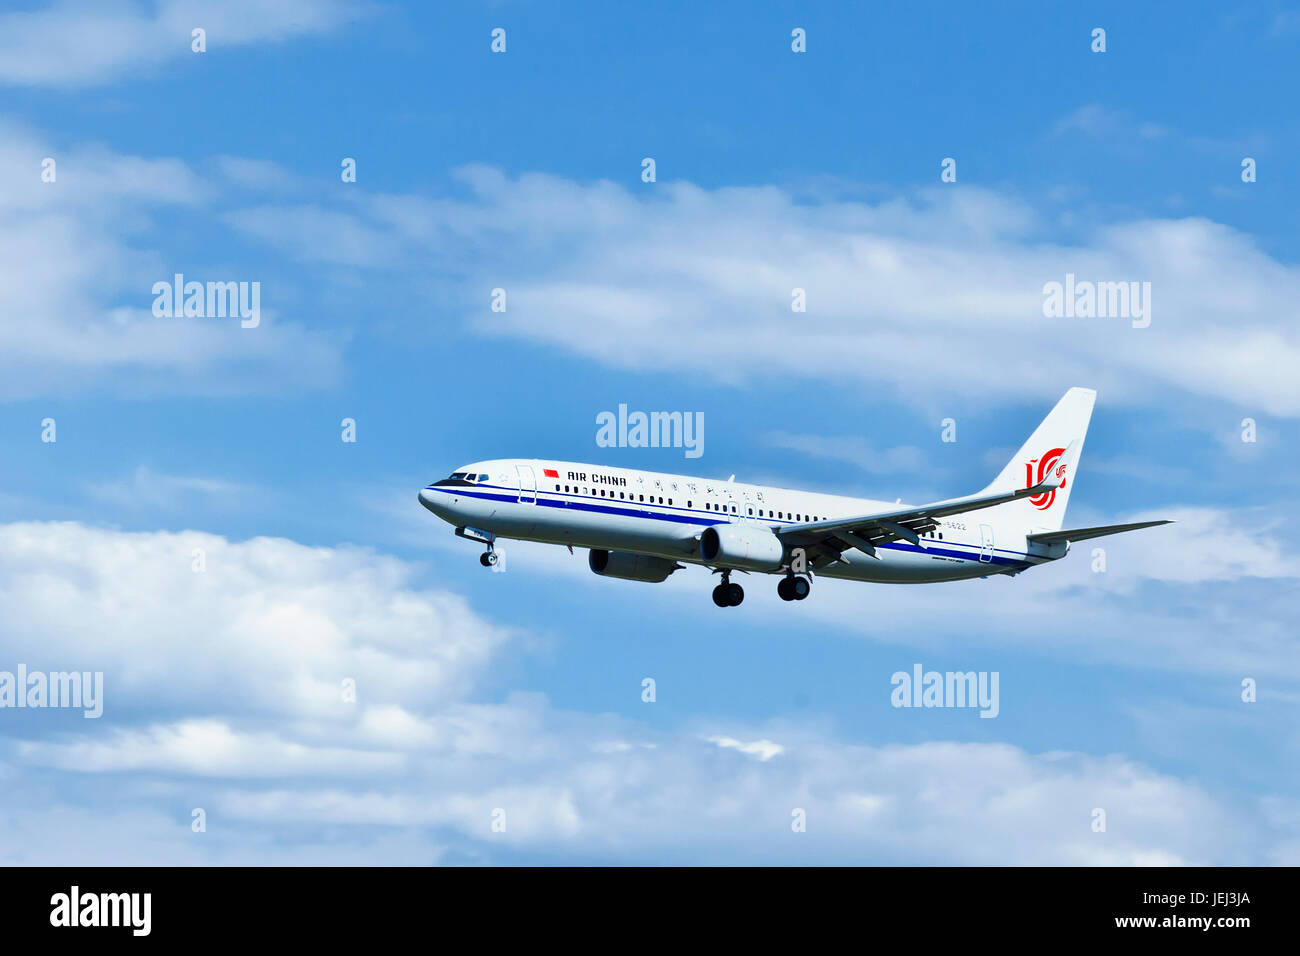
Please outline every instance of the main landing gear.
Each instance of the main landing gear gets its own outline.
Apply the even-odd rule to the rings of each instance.
[[[722,575],[722,582],[713,589],[712,595],[714,603],[719,607],[738,606],[744,600],[744,592],[741,586],[730,581],[731,570],[714,571]],[[809,596],[811,589],[811,581],[808,576],[789,573],[778,583],[777,592],[783,601],[801,601]]]
[[[809,595],[811,588],[810,581],[806,577],[789,574],[778,583],[778,594],[781,599],[787,601],[796,601],[805,599]]]
[[[722,582],[714,588],[712,595],[714,603],[720,607],[739,606],[745,597],[743,589],[739,584],[730,582],[731,570],[722,570]]]

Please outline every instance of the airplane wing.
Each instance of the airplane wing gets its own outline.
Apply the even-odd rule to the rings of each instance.
[[[1171,520],[1154,520],[1144,522],[1079,529],[1035,533],[1027,535],[1028,540],[1032,542],[1048,543],[1063,541],[1073,542],[1171,523]]]
[[[813,567],[823,567],[838,560],[844,551],[855,548],[875,558],[877,547],[900,539],[919,545],[920,535],[936,529],[939,518],[983,509],[1048,492],[1059,487],[1068,471],[1072,470],[1078,443],[1072,442],[1059,459],[1059,465],[1038,485],[991,494],[967,496],[899,510],[802,524],[776,530],[777,536],[790,545],[804,547]]]

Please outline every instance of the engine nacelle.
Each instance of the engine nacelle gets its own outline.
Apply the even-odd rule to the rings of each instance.
[[[677,562],[653,556],[634,553],[592,549],[589,554],[589,566],[593,572],[600,576],[639,581],[658,583],[663,581],[674,571],[681,567]]]
[[[780,569],[785,564],[785,546],[771,529],[760,525],[734,524],[722,524],[707,527],[701,535],[699,549],[700,558],[709,565],[752,571],[772,571]]]

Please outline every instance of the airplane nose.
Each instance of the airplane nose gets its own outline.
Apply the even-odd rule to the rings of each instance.
[[[420,501],[423,506],[432,511],[434,510],[435,495],[430,489],[426,488],[420,491],[418,496]]]

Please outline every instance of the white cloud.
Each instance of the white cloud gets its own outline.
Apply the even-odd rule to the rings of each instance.
[[[216,158],[215,165],[221,176],[232,185],[255,191],[276,191],[282,194],[293,191],[301,186],[299,179],[291,171],[279,164],[269,160],[230,156],[221,156]]]
[[[130,475],[108,480],[98,479],[86,483],[86,492],[90,497],[119,509],[128,511],[142,508],[176,510],[197,500],[205,507],[229,507],[235,504],[239,497],[250,492],[247,487],[234,482],[201,476],[171,475],[157,472],[141,464]]]
[[[1159,124],[1148,121],[1135,122],[1123,111],[1108,109],[1096,103],[1082,106],[1058,121],[1053,130],[1058,134],[1076,131],[1095,137],[1122,137],[1131,140],[1150,140],[1161,139],[1169,135],[1169,130]]]
[[[280,299],[268,293],[262,299],[262,322],[257,328],[241,329],[239,319],[154,318],[154,282],[171,280],[177,271],[199,280],[262,281],[266,276],[231,275],[223,265],[190,259],[178,262],[172,242],[156,220],[169,216],[202,216],[218,190],[179,161],[119,155],[99,147],[62,150],[22,127],[0,122],[0,287],[5,290],[5,313],[0,322],[0,400],[45,395],[56,389],[66,395],[113,380],[123,395],[178,391],[201,394],[243,394],[320,387],[333,382],[339,373],[338,341],[285,319]],[[55,158],[57,177],[54,183],[40,182],[42,158]]]
[[[362,549],[313,548],[266,538],[237,543],[198,533],[122,533],[68,524],[0,525],[0,636],[12,659],[105,670],[105,714],[94,728],[30,721],[12,726],[0,767],[6,786],[4,827],[21,827],[22,839],[1,841],[11,862],[101,863],[111,845],[113,862],[348,862],[369,853],[370,862],[445,859],[508,859],[511,852],[548,853],[551,859],[1128,864],[1263,861],[1286,818],[1241,812],[1195,786],[1118,756],[1031,752],[1004,744],[962,743],[856,746],[794,724],[652,730],[632,720],[560,711],[536,694],[517,694],[495,703],[472,699],[511,637],[450,595],[416,588],[412,567]],[[344,705],[337,694],[340,675],[356,676],[357,703]],[[208,549],[208,573],[190,572],[192,546]],[[190,807],[206,809],[208,833],[190,832]],[[1107,833],[1090,829],[1095,806],[1108,812]],[[795,807],[807,813],[807,834],[789,829]],[[68,836],[111,827],[108,843]],[[490,830],[495,810],[506,811],[505,833]],[[95,781],[109,773],[116,783],[110,792]]]
[[[1158,533],[1133,533],[1120,544],[1127,564],[1124,574],[1113,578],[1102,578],[1106,585],[1128,591],[1145,579],[1184,584],[1237,581],[1253,578],[1285,581],[1300,576],[1295,555],[1285,550],[1281,539],[1272,535],[1283,525],[1270,509],[1239,509],[1232,511],[1208,508],[1176,508],[1157,516],[1153,512],[1133,520],[1151,520],[1156,517],[1174,518],[1177,522]],[[1085,552],[1095,542],[1084,542],[1077,548]],[[1112,542],[1096,542],[1109,546]]]
[[[458,699],[506,633],[475,615],[458,596],[410,589],[411,567],[360,549],[309,548],[281,539],[254,539],[240,544],[199,532],[125,534],[68,523],[21,523],[0,526],[0,599],[8,609],[4,628],[6,652],[15,662],[49,660],[54,669],[104,670],[106,715],[125,700],[148,700],[157,711],[184,714],[257,713],[320,722],[323,727],[355,721],[355,709],[340,698],[343,680],[354,680],[358,700],[413,708],[421,702]],[[206,571],[194,572],[194,549],[202,549]]]
[[[1078,245],[1062,245],[1027,205],[1012,197],[968,186],[873,202],[802,201],[775,186],[706,190],[684,183],[662,183],[637,195],[608,181],[585,185],[538,173],[511,178],[477,165],[459,171],[468,199],[347,192],[315,201],[237,206],[218,218],[235,233],[276,248],[269,269],[282,270],[293,261],[403,275],[424,295],[436,295],[481,334],[537,340],[617,368],[672,371],[739,385],[791,377],[890,394],[924,412],[950,414],[965,401],[1050,403],[1070,384],[1097,386],[1105,401],[1169,405],[1172,395],[1232,403],[1255,415],[1300,416],[1291,370],[1300,359],[1300,270],[1276,262],[1238,231],[1203,219],[1134,221],[1099,228]],[[263,325],[254,331],[216,320],[155,320],[149,314],[152,282],[215,265],[176,262],[154,219],[204,211],[228,190],[306,189],[275,163],[224,157],[210,182],[175,160],[120,156],[95,147],[62,153],[34,135],[15,128],[0,147],[0,167],[15,169],[0,204],[16,212],[0,230],[0,276],[13,318],[0,325],[0,397],[23,397],[56,386],[78,389],[116,373],[126,389],[212,393],[320,387],[339,375],[339,340],[284,320],[285,293],[264,303]],[[1042,316],[1043,283],[1063,280],[1067,272],[1084,279],[1152,282],[1152,327],[1134,330],[1125,319],[1049,319]],[[59,182],[32,186],[45,155],[59,157]],[[509,311],[488,312],[488,290],[506,288]],[[790,312],[791,289],[808,293],[808,313]],[[889,467],[905,468],[911,453],[898,449]],[[877,460],[863,447],[857,460]]]
[[[849,463],[870,474],[914,474],[929,470],[928,460],[920,448],[913,446],[902,446],[879,450],[857,435],[833,437],[774,432],[766,436],[765,441],[771,447],[800,453],[813,457]]]
[[[360,6],[340,0],[64,0],[41,10],[0,14],[0,83],[72,89],[105,83],[157,69],[163,63],[201,55],[191,51],[192,31],[200,27],[206,31],[208,52],[257,43],[276,43],[302,36],[325,33],[362,14]]]
[[[305,775],[322,776],[353,774],[371,777],[400,765],[401,756],[395,753],[369,752],[331,747],[311,747],[264,732],[238,735],[229,725],[216,720],[186,719],[171,725],[154,725],[143,731],[118,730],[107,739],[83,739],[68,743],[19,743],[16,756],[35,766],[50,766],[78,772],[124,772],[148,770],[174,774],[277,777]]]
[[[492,169],[472,167],[459,171],[472,196],[453,200],[392,196],[348,197],[339,207],[270,205],[231,215],[232,225],[304,259],[382,269],[421,257],[442,262],[448,299],[461,302],[467,322],[482,334],[537,340],[619,368],[670,370],[732,384],[793,376],[846,388],[887,389],[903,401],[941,409],[969,399],[1050,401],[1076,383],[1099,388],[1105,399],[1169,404],[1171,394],[1199,396],[1281,416],[1300,416],[1292,370],[1300,361],[1300,271],[1268,257],[1247,235],[1202,218],[1121,222],[1101,227],[1073,246],[1052,238],[1052,227],[1015,198],[975,187],[930,190],[881,202],[804,202],[776,187],[703,188],[669,181],[635,193],[606,181],[587,185],[537,173],[511,179]],[[1092,281],[1149,281],[1153,287],[1151,327],[1133,329],[1129,319],[1053,319],[1043,317],[1044,283],[1064,281],[1067,273]],[[505,314],[488,311],[488,289],[506,288],[510,304]],[[793,288],[807,290],[808,313],[791,313]],[[314,239],[324,224],[336,240],[324,249]]]
[[[733,749],[749,755],[755,756],[761,761],[766,761],[784,752],[785,748],[779,744],[767,739],[762,739],[750,742],[741,741],[724,735],[715,735],[707,739],[721,748]]]

